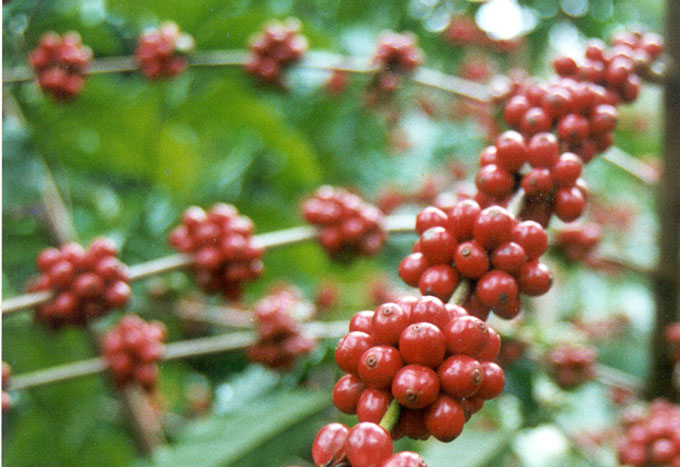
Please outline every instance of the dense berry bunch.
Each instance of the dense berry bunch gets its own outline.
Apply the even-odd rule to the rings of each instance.
[[[334,259],[348,260],[359,254],[370,256],[378,252],[384,244],[387,238],[387,233],[382,226],[383,214],[380,210],[363,200],[358,196],[344,189],[327,186],[321,186],[312,198],[305,201],[302,206],[303,215],[307,221],[320,228],[320,243]]]
[[[238,210],[232,205],[218,202],[207,211],[195,206],[188,208],[183,215],[182,223],[170,233],[169,242],[175,249],[183,253],[195,255],[195,271],[198,282],[205,292],[221,292],[225,298],[238,299],[241,295],[243,283],[259,278],[263,271],[263,264],[260,259],[264,252],[263,248],[256,245],[252,237],[254,226],[251,220],[247,217],[239,215]]]
[[[669,357],[675,362],[680,362],[680,322],[676,322],[667,326],[664,333],[665,338],[668,346],[669,352]]]
[[[33,50],[29,57],[29,61],[35,72],[40,86],[43,91],[49,93],[59,100],[68,100],[80,93],[84,84],[84,73],[92,59],[92,52],[90,48],[82,44],[80,35],[75,32],[69,32],[61,36],[53,32],[43,34],[37,48]]]
[[[664,46],[663,40],[659,35],[654,33],[626,32],[613,36],[613,47],[608,48],[606,44],[599,40],[592,40],[585,49],[585,60],[580,65],[573,58],[565,56],[559,57],[554,60],[553,65],[559,75],[598,84],[615,94],[617,101],[630,102],[636,99],[639,93],[641,82],[638,72],[644,71],[655,60],[662,54]]]
[[[290,288],[280,288],[259,301],[254,308],[258,337],[258,341],[248,349],[248,355],[249,359],[276,369],[289,369],[299,356],[309,353],[316,345],[314,340],[301,334],[298,320],[310,316],[310,307],[301,299],[300,294]]]
[[[162,356],[165,349],[163,343],[167,336],[166,327],[160,322],[156,321],[148,323],[136,315],[131,314],[123,317],[118,324],[105,335],[102,342],[102,351],[114,379],[116,386],[123,387],[133,382],[140,384],[145,390],[150,391],[155,387],[158,376],[158,367],[156,363]]]
[[[558,248],[563,252],[568,259],[573,260],[582,260],[588,258],[599,243],[601,239],[601,229],[598,224],[592,223],[578,224],[580,225],[562,227],[557,233],[554,244]]]
[[[336,384],[333,393],[334,405],[343,412],[357,415],[360,422],[379,423],[394,398],[402,408],[392,433],[395,438],[406,436],[417,439],[426,439],[431,435],[442,441],[450,441],[456,438],[471,415],[481,409],[485,401],[497,397],[503,390],[505,379],[503,371],[495,362],[501,344],[499,335],[478,318],[469,315],[463,307],[444,303],[436,297],[420,297],[406,296],[393,303],[384,303],[374,311],[360,311],[350,321],[349,332],[338,342],[335,353],[336,364],[346,373]]]
[[[307,49],[308,45],[306,38],[299,34],[300,22],[296,19],[291,18],[283,22],[274,22],[268,25],[263,32],[254,39],[250,45],[251,54],[245,66],[247,72],[259,78],[263,83],[281,85],[282,70],[300,60]]]
[[[429,207],[417,214],[416,229],[421,236],[413,248],[413,253],[404,258],[399,267],[399,276],[409,285],[419,288],[423,295],[432,295],[446,301],[451,297],[460,279],[465,278],[472,281],[474,293],[470,294],[465,306],[469,312],[485,320],[491,310],[502,318],[510,319],[516,317],[521,307],[520,292],[532,296],[542,295],[549,290],[552,282],[552,274],[549,268],[538,260],[547,248],[547,236],[542,226],[532,221],[519,222],[503,207],[491,206],[482,210],[475,200],[465,200],[458,203],[447,213],[435,207]]]
[[[620,464],[637,467],[650,466],[663,466],[674,467],[680,465],[680,407],[664,400],[657,400],[651,403],[648,413],[644,416],[638,417],[630,422],[624,437],[618,445],[618,456]]]
[[[43,291],[54,291],[54,297],[46,303],[36,308],[36,318],[56,328],[69,324],[83,324],[90,320],[127,304],[131,294],[127,267],[116,258],[117,248],[113,242],[106,238],[100,238],[93,241],[87,250],[75,243],[67,243],[59,249],[49,248],[42,251],[37,258],[37,265],[42,274],[29,287],[30,292]]]
[[[170,77],[180,74],[186,69],[188,62],[187,55],[194,49],[194,39],[189,35],[181,32],[178,26],[173,22],[166,22],[158,28],[146,31],[139,38],[135,54],[136,61],[140,64],[142,72],[148,79],[157,79]]]
[[[568,152],[560,154],[558,140],[554,135],[548,132],[537,133],[528,140],[518,132],[510,130],[500,135],[495,144],[484,149],[479,158],[481,167],[476,177],[476,184],[479,192],[476,198],[480,205],[485,206],[492,204],[506,204],[517,188],[518,182],[525,192],[523,208],[519,218],[535,220],[545,226],[553,213],[566,222],[571,222],[580,216],[585,208],[587,191],[581,178],[582,160],[574,154]],[[531,167],[520,173],[527,164]]]
[[[576,387],[593,378],[594,374],[594,364],[597,356],[595,350],[589,347],[583,347],[571,345],[561,345],[552,349],[547,356],[550,370],[556,382],[561,388],[568,389]]]
[[[3,361],[2,364],[1,383],[2,387],[1,402],[1,408],[2,412],[8,411],[12,405],[12,400],[10,394],[6,390],[9,385],[11,374],[11,368],[9,364]]]
[[[377,49],[372,60],[373,64],[378,68],[378,72],[375,78],[375,82],[379,91],[385,93],[390,93],[396,90],[399,85],[400,75],[413,72],[423,61],[423,54],[417,45],[415,36],[409,33],[402,34],[386,31],[380,37],[378,42]]]

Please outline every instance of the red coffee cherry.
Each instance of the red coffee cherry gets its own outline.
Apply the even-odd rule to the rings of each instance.
[[[489,146],[485,148],[480,154],[479,159],[479,164],[481,168],[487,165],[492,164],[499,165],[496,148],[495,146]]]
[[[368,310],[364,310],[366,311],[361,311],[355,314],[350,321],[349,326],[349,331],[360,331],[370,335],[372,334],[372,322],[375,312]]]
[[[507,273],[499,270],[491,270],[479,279],[476,289],[476,293],[481,303],[486,306],[491,307],[501,307],[516,300],[518,292],[518,287],[517,283],[513,277]]]
[[[555,184],[560,187],[569,187],[574,185],[581,174],[583,163],[579,157],[571,153],[564,153],[558,160],[553,167],[551,171],[552,178]]]
[[[580,190],[576,187],[571,187],[567,188],[561,188],[556,192],[555,199],[555,212],[558,217],[565,222],[571,222],[577,219],[582,214],[585,207],[585,199]]]
[[[455,205],[451,212],[446,225],[449,231],[454,234],[458,241],[463,241],[471,239],[473,236],[473,229],[476,221],[481,211],[479,204],[473,200],[463,200]]]
[[[502,393],[505,383],[505,378],[504,373],[500,366],[493,362],[482,362],[481,364],[483,373],[482,382],[479,389],[475,395],[477,397],[486,400],[493,399]]]
[[[409,326],[403,330],[399,339],[399,350],[404,361],[408,364],[417,364],[431,368],[435,368],[443,361],[446,350],[446,340],[444,335],[440,329],[433,324],[425,322],[410,324]]]
[[[447,216],[443,211],[435,207],[430,206],[422,210],[416,217],[416,230],[420,236],[427,230],[434,227],[444,227],[447,223]]]
[[[402,367],[396,374],[392,382],[392,394],[399,403],[406,407],[413,409],[419,409],[424,408],[432,404],[437,398],[440,388],[440,383],[437,374],[431,369],[421,365],[412,364]]]
[[[446,442],[452,441],[459,436],[463,429],[465,418],[464,410],[459,402],[445,395],[440,395],[434,403],[426,410],[425,421],[426,425],[431,434],[441,441]]]
[[[424,232],[420,238],[421,251],[431,265],[440,264],[447,264],[451,262],[457,243],[455,238],[443,227],[432,227]]]
[[[332,466],[342,461],[346,457],[345,450],[345,446],[350,430],[348,426],[338,423],[331,423],[323,427],[316,435],[312,447],[312,456],[316,465],[328,465]]]
[[[553,276],[548,266],[535,260],[528,263],[521,268],[519,273],[518,280],[519,290],[524,294],[532,296],[537,296],[545,294],[550,288],[552,284]]]
[[[379,423],[382,419],[388,408],[393,398],[390,390],[375,389],[369,388],[363,391],[360,396],[358,402],[356,412],[359,422],[368,422]]]
[[[306,38],[298,33],[301,25],[298,19],[290,18],[283,22],[274,21],[268,24],[263,32],[252,40],[250,44],[251,53],[245,65],[245,71],[259,79],[262,83],[277,85],[281,85],[282,71],[301,59],[308,47]]]
[[[511,98],[506,105],[504,111],[504,119],[509,125],[516,128],[520,126],[525,114],[530,110],[531,106],[526,97],[522,95],[516,95]]]
[[[482,367],[478,360],[472,357],[465,355],[453,355],[448,358],[441,364],[437,370],[441,385],[442,390],[452,397],[459,398],[464,398],[473,396],[478,390],[482,382]]]
[[[551,168],[557,161],[559,157],[559,147],[556,137],[551,133],[543,132],[532,136],[528,143],[527,154],[527,159],[532,167],[536,167]]]
[[[394,303],[386,303],[379,306],[373,317],[371,329],[374,344],[397,345],[403,330],[411,323],[411,314],[403,309],[398,305]]]
[[[458,247],[454,259],[456,268],[461,275],[473,279],[477,279],[487,272],[489,265],[489,259],[486,251],[475,242],[462,242]]]
[[[498,333],[492,328],[488,327],[488,336],[489,338],[487,347],[481,352],[477,356],[480,361],[493,361],[497,359],[501,350],[501,339]]]
[[[503,208],[499,206],[492,206],[482,210],[474,224],[473,230],[474,238],[479,245],[488,250],[491,250],[497,246],[510,240],[511,232],[516,222],[508,212]]]
[[[551,171],[545,168],[533,168],[522,177],[521,185],[527,195],[546,196],[552,192],[553,188],[553,180],[551,175]]]
[[[500,167],[495,164],[489,164],[482,167],[477,174],[476,179],[476,185],[479,191],[491,197],[500,198],[510,194],[514,186],[514,179],[510,173],[505,169]]]
[[[484,321],[472,316],[464,316],[448,323],[441,328],[447,341],[447,350],[449,354],[459,354],[468,355],[473,357],[484,350],[488,344],[488,329]]]
[[[538,107],[533,107],[526,112],[519,125],[523,134],[529,135],[533,135],[537,133],[548,131],[552,125],[549,117],[544,110]]]
[[[368,387],[380,389],[389,386],[398,370],[402,367],[404,363],[397,349],[391,346],[379,345],[370,348],[363,353],[359,361],[358,368],[359,375],[363,381]]]
[[[411,315],[411,323],[427,322],[433,324],[441,329],[448,321],[448,313],[443,302],[439,298],[430,296],[425,296],[417,299],[419,300],[414,304]]]
[[[344,371],[358,376],[358,367],[360,359],[364,352],[373,347],[373,340],[371,336],[362,332],[353,331],[344,336],[338,343],[335,352],[335,360],[339,367]]]
[[[561,76],[570,76],[575,75],[578,69],[578,66],[574,59],[570,57],[566,56],[561,56],[553,59],[553,67],[557,73]]]
[[[453,293],[459,281],[459,276],[456,270],[450,266],[441,264],[430,267],[424,271],[420,278],[418,286],[421,294],[434,296],[442,300],[448,300]]]
[[[349,433],[345,445],[345,450],[347,457],[351,465],[372,467],[374,466],[379,467],[392,455],[393,451],[392,439],[389,433],[378,424],[367,422],[361,422],[353,427]]]
[[[497,158],[503,168],[510,172],[515,172],[519,170],[527,159],[527,147],[523,136],[515,131],[507,131],[499,136],[496,143]]]
[[[548,242],[546,233],[543,227],[535,221],[523,221],[514,226],[511,232],[511,240],[521,246],[527,255],[529,261],[539,258],[547,249]]]
[[[398,270],[399,275],[406,284],[414,287],[418,287],[421,275],[430,267],[430,264],[422,253],[412,253],[403,259]]]
[[[513,274],[517,273],[522,266],[527,262],[527,256],[523,247],[514,242],[508,242],[495,249],[491,256],[492,264],[498,269]]]
[[[411,409],[404,407],[401,410],[397,425],[393,431],[395,438],[405,436],[414,439],[426,440],[431,436],[425,424],[425,409]]]
[[[348,374],[338,380],[334,387],[333,394],[333,404],[342,412],[348,414],[355,414],[357,411],[357,406],[361,395],[365,388],[363,383],[358,377]]]
[[[408,451],[402,451],[392,455],[386,460],[382,467],[427,467],[425,460],[418,454],[414,452]]]
[[[180,32],[179,27],[174,22],[166,22],[158,28],[146,31],[140,36],[135,53],[135,58],[145,76],[150,79],[168,78],[182,73],[187,68],[188,60],[187,55],[193,51],[194,41],[190,35]]]

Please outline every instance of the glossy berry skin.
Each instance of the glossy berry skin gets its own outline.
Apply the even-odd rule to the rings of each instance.
[[[553,189],[553,180],[551,175],[551,171],[545,168],[534,168],[525,174],[521,181],[521,185],[527,195],[532,195],[547,196]]]
[[[425,460],[418,454],[414,452],[408,451],[402,451],[394,454],[386,460],[382,467],[427,467]]]
[[[473,396],[478,390],[482,382],[482,367],[478,360],[472,357],[465,355],[454,355],[449,357],[441,364],[437,370],[441,385],[442,391],[452,397],[459,398],[463,398]]]
[[[393,454],[393,444],[390,434],[383,428],[377,424],[368,422],[361,422],[353,427],[349,432],[345,445],[345,450],[347,457],[351,465],[359,467],[379,467]]]
[[[331,423],[323,427],[316,435],[312,447],[312,456],[316,465],[335,465],[345,458],[345,446],[350,429],[346,425],[338,423]]]
[[[414,305],[411,315],[411,323],[426,322],[431,323],[440,328],[441,329],[448,321],[448,313],[442,300],[436,297],[425,296],[418,299]]]
[[[457,243],[455,238],[443,227],[432,227],[424,232],[420,238],[421,251],[431,265],[440,264],[446,264],[450,262],[453,256]]]
[[[580,190],[576,187],[571,187],[567,188],[562,188],[557,191],[555,197],[555,212],[558,217],[565,222],[571,222],[577,219],[582,213],[585,207],[585,199]]]
[[[489,267],[489,260],[487,252],[475,242],[468,241],[460,244],[457,249],[454,258],[456,268],[460,274],[467,278],[476,279],[486,273]]]
[[[411,323],[411,314],[395,303],[387,303],[380,305],[373,316],[371,328],[374,344],[396,345],[399,341],[401,333]]]
[[[514,180],[511,174],[504,168],[499,167],[495,164],[489,164],[482,167],[476,175],[475,183],[479,191],[491,197],[499,198],[509,195],[514,186]]]
[[[364,352],[359,360],[358,369],[359,375],[364,382],[368,387],[380,389],[390,386],[394,377],[404,363],[398,350],[390,346],[380,345],[372,347]]]
[[[530,139],[527,150],[527,160],[532,167],[539,168],[551,168],[557,161],[559,157],[559,146],[556,137],[551,133],[538,133]]]
[[[404,361],[408,364],[417,364],[435,369],[443,360],[446,350],[446,340],[441,330],[436,326],[430,323],[422,322],[409,325],[401,334],[399,341],[399,350]]]
[[[379,423],[386,412],[393,398],[392,393],[388,390],[376,389],[368,388],[363,391],[360,396],[358,401],[356,413],[359,421],[362,422],[368,422]]]
[[[408,408],[415,409],[425,408],[434,402],[437,398],[440,388],[440,383],[437,375],[432,369],[419,365],[411,364],[403,367],[396,374],[392,383],[392,393],[399,403]]]
[[[416,218],[416,230],[420,236],[427,230],[434,227],[444,227],[447,222],[447,216],[443,211],[435,207],[427,207],[418,214]]]
[[[456,204],[452,210],[447,222],[448,230],[454,234],[459,242],[471,239],[473,236],[473,229],[476,221],[481,211],[479,204],[473,200],[465,200]]]
[[[519,170],[526,160],[527,154],[527,148],[523,136],[517,132],[513,131],[507,131],[499,136],[496,142],[497,157],[500,164],[504,169],[510,172],[515,172]]]
[[[508,273],[498,270],[491,270],[479,279],[476,289],[476,293],[481,303],[486,306],[491,307],[499,307],[515,301],[518,293],[518,285],[514,278]]]
[[[357,405],[360,397],[365,388],[363,383],[358,377],[348,374],[338,380],[334,387],[333,394],[333,404],[342,412],[348,414],[355,414],[357,410]]]
[[[463,429],[465,421],[465,414],[463,408],[459,402],[445,395],[440,395],[432,405],[427,410],[425,416],[425,422],[427,427],[431,434],[439,440],[445,442],[450,442],[459,436]]]
[[[429,268],[430,264],[422,253],[418,252],[419,253],[413,253],[405,257],[400,264],[398,271],[398,274],[405,283],[413,287],[418,287],[421,276],[427,268]]]
[[[413,439],[425,440],[429,438],[430,434],[425,423],[425,409],[411,409],[404,407],[402,407],[397,425],[393,431],[396,437],[406,436]]]
[[[553,276],[548,266],[535,260],[528,263],[521,268],[519,273],[518,280],[519,288],[522,293],[532,296],[537,296],[545,294],[550,288],[552,284]]]
[[[506,242],[510,239],[512,229],[515,224],[514,220],[504,208],[497,206],[492,206],[481,211],[475,222],[473,229],[474,239],[479,245],[488,250],[491,250],[497,246]]]
[[[499,334],[492,328],[488,327],[488,343],[486,348],[481,352],[476,355],[480,361],[495,361],[498,357],[500,353],[501,347],[501,339]]]
[[[473,357],[484,350],[488,344],[488,329],[485,323],[478,318],[471,316],[465,316],[450,322],[441,328],[446,338],[447,344],[447,350],[449,354],[459,354],[468,355]]]
[[[371,336],[363,332],[353,331],[344,336],[338,343],[335,352],[335,360],[339,367],[345,372],[357,375],[358,369],[359,361],[364,352],[373,346],[373,340]]]
[[[510,242],[502,245],[495,249],[491,256],[491,261],[495,268],[512,274],[517,273],[522,266],[527,262],[527,256],[524,249],[518,244],[514,242]]]
[[[504,388],[505,380],[504,372],[499,365],[493,362],[481,362],[483,375],[482,378],[482,383],[475,396],[485,400],[489,400],[494,398],[501,394]]]
[[[547,250],[548,240],[545,230],[541,225],[534,221],[523,221],[513,227],[511,233],[511,240],[521,246],[526,254],[529,261],[537,259]]]
[[[355,314],[350,321],[349,326],[349,332],[358,331],[363,332],[370,335],[372,332],[372,322],[375,312],[369,310],[365,310]]]
[[[563,153],[553,167],[551,172],[553,180],[558,187],[568,187],[573,186],[581,175],[583,163],[579,157],[571,153]]]
[[[421,294],[434,296],[442,300],[448,300],[453,293],[459,281],[458,271],[450,266],[441,264],[430,267],[424,271],[420,278],[418,285]]]

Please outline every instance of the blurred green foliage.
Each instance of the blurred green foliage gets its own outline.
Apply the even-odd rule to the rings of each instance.
[[[165,237],[185,207],[224,201],[233,203],[264,232],[299,224],[298,202],[322,183],[353,186],[371,200],[388,183],[411,191],[454,160],[472,172],[479,149],[485,144],[484,133],[472,119],[450,119],[457,98],[406,85],[388,111],[373,110],[364,103],[365,77],[353,77],[349,90],[333,98],[322,89],[326,74],[293,69],[289,93],[258,86],[238,68],[193,69],[168,82],[148,82],[136,73],[90,77],[80,98],[64,106],[42,96],[35,83],[4,86],[27,120],[25,125],[6,109],[3,120],[3,297],[19,294],[36,270],[32,260],[42,248],[57,242],[48,226],[41,197],[48,173],[53,176],[71,213],[79,237],[84,243],[99,235],[109,235],[121,245],[123,261],[134,264],[171,253]],[[285,465],[290,462],[308,463],[312,435],[324,421],[338,418],[328,399],[336,372],[332,360],[333,342],[328,342],[290,375],[280,376],[247,364],[240,353],[162,364],[161,405],[184,417],[188,409],[187,388],[198,379],[217,389],[211,415],[179,424],[170,434],[172,443],[149,460],[139,460],[116,399],[103,377],[90,377],[14,394],[17,408],[3,418],[3,463],[8,466],[93,465]],[[197,49],[241,48],[270,18],[300,17],[311,48],[367,56],[382,28],[414,31],[427,55],[427,65],[455,74],[466,57],[486,55],[501,73],[516,65],[546,76],[550,57],[566,42],[606,36],[614,29],[640,22],[657,31],[662,21],[661,1],[534,0],[521,3],[536,22],[523,50],[509,56],[475,48],[457,49],[441,40],[442,17],[476,10],[480,5],[460,0],[361,1],[135,0],[14,0],[4,8],[3,56],[6,67],[21,65],[43,32],[77,30],[98,57],[130,55],[140,30],[170,19],[196,38]],[[484,410],[483,422],[467,428],[462,438],[451,444],[402,442],[401,446],[421,449],[431,466],[470,465],[531,464],[518,449],[522,441],[546,433],[534,427],[554,420],[546,405],[583,396],[568,396],[548,386],[540,370],[525,361],[510,367],[507,396]],[[642,376],[647,364],[644,351],[652,303],[644,285],[631,276],[602,277],[575,267],[560,266],[554,258],[559,283],[549,298],[532,302],[535,331],[544,344],[559,338],[561,328],[542,326],[578,313],[593,319],[621,311],[632,319],[631,338],[624,343],[606,341],[600,350],[605,363]],[[348,317],[361,306],[371,307],[365,286],[377,273],[387,274],[397,285],[396,266],[413,241],[394,239],[378,257],[344,266],[331,263],[316,244],[300,245],[268,253],[264,279],[248,288],[247,302],[251,303],[275,281],[291,281],[312,297],[321,280],[332,276],[342,289],[341,304],[328,318]],[[654,259],[654,220],[651,194],[626,175],[599,160],[588,166],[586,177],[601,204],[631,206],[636,218],[629,232],[606,231],[604,248],[649,265]],[[3,320],[3,357],[18,374],[92,356],[93,352],[82,330],[48,331],[23,314]],[[658,91],[650,89],[623,117],[616,143],[635,155],[656,152],[659,144]],[[151,299],[146,283],[135,284],[132,311],[168,322],[172,341],[186,338],[185,328],[165,310],[172,304]],[[611,419],[615,409],[605,401],[603,387],[590,385],[587,402]],[[180,273],[162,279],[180,296],[193,289],[192,281]],[[559,423],[572,427],[590,417],[589,413],[564,410]],[[579,465],[590,462],[567,449],[552,465]],[[424,97],[444,111],[432,119],[415,102]],[[396,131],[405,134],[410,144],[402,150],[390,143]]]

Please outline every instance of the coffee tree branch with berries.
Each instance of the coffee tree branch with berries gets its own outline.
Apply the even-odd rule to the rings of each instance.
[[[161,2],[36,7],[31,0],[13,0],[4,6],[3,191],[3,462],[14,465],[75,464],[84,458],[96,465],[126,465],[134,461],[163,465],[272,465],[381,467],[437,465],[675,465],[680,462],[679,369],[680,218],[678,80],[680,8],[669,0],[641,13],[632,0],[612,10],[561,4],[553,10],[538,2],[474,1],[453,12],[444,2],[352,2],[326,9],[309,5],[185,5],[176,11]],[[34,448],[49,441],[52,453]],[[663,158],[640,156],[659,151]]]

